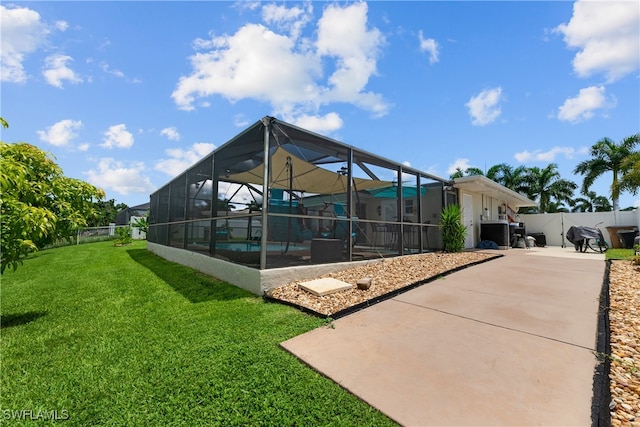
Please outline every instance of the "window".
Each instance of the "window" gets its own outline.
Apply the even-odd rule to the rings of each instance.
[[[414,200],[412,199],[407,199],[405,200],[404,201],[405,207],[404,211],[405,215],[413,215],[414,213]]]

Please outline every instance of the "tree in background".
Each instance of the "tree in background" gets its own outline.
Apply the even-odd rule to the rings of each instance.
[[[15,270],[25,256],[51,242],[70,237],[80,227],[87,226],[87,219],[94,215],[93,201],[104,197],[103,191],[83,181],[63,176],[61,168],[44,152],[36,147],[26,143],[9,144],[0,141],[0,189],[1,241],[0,274],[9,266]]]
[[[590,152],[592,158],[579,163],[575,168],[574,173],[584,175],[582,188],[581,190],[582,194],[586,194],[596,179],[608,172],[612,172],[612,183],[610,189],[610,193],[614,211],[619,211],[619,199],[620,193],[625,189],[619,184],[620,176],[628,172],[632,165],[624,161],[634,153],[633,149],[640,141],[640,133],[639,133],[623,139],[619,144],[606,137],[600,140],[593,145]]]
[[[528,169],[524,165],[514,168],[506,163],[502,163],[491,167],[487,172],[486,176],[496,182],[510,189],[519,193],[526,194],[528,188],[527,181]]]
[[[450,179],[460,178],[466,176],[484,175],[484,172],[479,168],[475,167],[471,167],[467,168],[463,171],[459,166],[454,173],[450,174]]]
[[[572,208],[572,212],[606,212],[611,211],[612,207],[607,197],[602,196],[598,196],[594,191],[590,191],[583,197],[579,197],[574,200]]]
[[[90,219],[87,224],[88,227],[106,226],[112,223],[115,223],[117,214],[128,207],[125,203],[120,203],[116,205],[114,199],[109,200],[100,200],[95,202],[93,207],[96,214],[96,216]]]
[[[620,187],[619,190],[631,192],[635,196],[640,188],[640,152],[635,152],[628,155],[622,163],[622,169],[626,171],[622,176],[619,182]]]
[[[557,169],[557,164],[553,163],[542,169],[537,167],[528,168],[527,187],[527,195],[530,199],[538,201],[539,211],[541,213],[550,212],[550,209],[557,209],[561,203],[571,203],[574,191],[578,186],[574,182],[560,178],[560,174]]]

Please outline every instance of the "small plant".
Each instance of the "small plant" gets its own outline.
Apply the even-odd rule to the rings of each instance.
[[[148,216],[143,216],[145,217],[139,217],[134,219],[132,223],[133,227],[137,227],[140,231],[145,233],[146,234],[148,230]]]
[[[461,252],[464,248],[467,229],[462,220],[462,211],[459,205],[453,204],[444,208],[441,213],[440,220],[440,227],[442,231],[442,235],[444,250],[446,252]]]
[[[124,227],[120,227],[116,228],[116,233],[118,237],[115,241],[115,245],[119,246],[131,244],[133,240],[131,236],[131,226],[122,226]]]

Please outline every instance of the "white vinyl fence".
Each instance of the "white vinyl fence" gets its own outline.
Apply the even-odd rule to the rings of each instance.
[[[601,230],[607,242],[611,245],[611,239],[608,231],[605,227],[615,227],[624,226],[640,228],[640,208],[633,211],[604,212],[592,213],[562,213],[540,214],[522,214],[518,215],[519,221],[524,222],[527,233],[544,233],[547,245],[552,246],[560,246],[565,247],[571,245],[566,238],[566,233],[571,226],[581,226],[596,227]]]

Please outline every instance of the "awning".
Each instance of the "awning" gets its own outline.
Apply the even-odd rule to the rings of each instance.
[[[533,207],[538,206],[536,202],[531,200],[525,196],[510,189],[482,175],[473,175],[453,179],[455,188],[462,190],[467,193],[473,193],[482,194],[504,202],[509,206],[517,210],[520,207]]]
[[[270,158],[271,165],[270,188],[321,194],[339,194],[347,191],[348,176],[325,169],[303,160],[278,146]],[[230,175],[229,179],[236,182],[249,183],[259,185],[263,184],[264,163],[245,172]],[[355,190],[362,190],[389,186],[392,182],[360,178],[353,178]],[[290,188],[288,165],[288,158],[293,170],[292,188]]]

